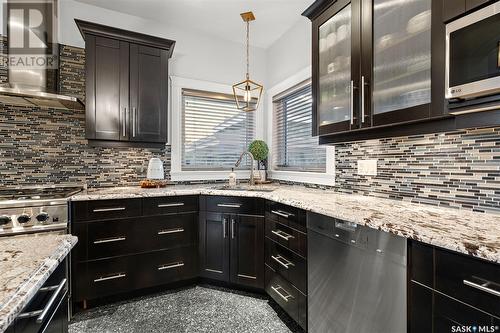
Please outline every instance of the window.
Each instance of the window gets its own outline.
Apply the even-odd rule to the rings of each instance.
[[[312,94],[310,80],[307,80],[284,92],[273,98],[273,149],[275,153],[273,155],[273,165],[275,170],[316,172],[326,172],[326,148],[318,145],[318,138],[312,136]]]
[[[194,90],[182,89],[182,96],[183,112],[182,117],[182,170],[226,170],[232,168],[242,152],[247,149],[254,137],[254,113],[238,110],[232,96],[230,95]],[[246,167],[250,167],[249,161],[245,159]],[[245,167],[242,162],[241,168]]]

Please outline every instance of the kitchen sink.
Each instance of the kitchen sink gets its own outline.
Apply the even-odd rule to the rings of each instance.
[[[258,185],[243,185],[233,186],[225,185],[221,185],[219,186],[218,186],[211,188],[217,190],[238,191],[243,191],[264,192],[271,192],[275,190],[276,188],[263,187]]]

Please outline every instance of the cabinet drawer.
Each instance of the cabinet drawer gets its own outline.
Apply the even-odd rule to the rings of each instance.
[[[431,288],[434,288],[434,277],[433,263],[434,251],[432,246],[427,245],[414,241],[410,241],[408,244],[409,253],[408,251],[409,265],[409,272],[410,280],[416,281],[425,285]]]
[[[304,257],[305,258],[307,254],[307,235],[302,232],[275,221],[271,219],[266,219],[266,236],[276,242]]]
[[[268,201],[266,203],[266,209],[265,216],[270,219],[304,232],[306,231],[306,212],[303,210],[276,202]]]
[[[195,245],[197,238],[197,213],[185,213],[174,215],[164,215],[145,218],[137,222],[135,227],[136,233],[135,237],[136,241],[136,245],[138,252],[143,252],[147,250],[156,250],[181,247]]]
[[[161,197],[143,198],[143,215],[157,215],[174,213],[185,212],[189,212],[198,211],[198,196],[175,196],[171,197]]]
[[[139,269],[135,277],[135,284],[136,288],[143,288],[166,284],[195,277],[197,272],[196,247],[186,247],[184,248],[178,248],[169,250],[150,253],[138,256],[141,261],[137,263]]]
[[[470,326],[488,327],[492,326],[496,319],[481,311],[445,296],[434,292],[434,332],[461,332],[455,329],[457,326],[472,327]],[[487,330],[483,330],[483,332],[488,332]],[[490,332],[494,332],[494,330],[490,330]],[[470,332],[474,332],[472,329]],[[465,332],[466,330],[461,331]]]
[[[270,296],[274,300],[282,307],[285,312],[301,326],[305,329],[307,321],[306,319],[307,315],[307,297],[301,293],[272,269],[266,265],[265,269],[266,291]]]
[[[436,289],[450,296],[495,316],[500,317],[500,265],[439,249],[435,249]]]
[[[265,253],[265,263],[280,275],[302,292],[302,293],[307,294],[306,284],[307,278],[307,265],[305,260],[284,247],[275,243],[268,238],[266,238]]]
[[[132,253],[136,251],[135,244],[137,236],[134,229],[139,220],[136,219],[122,219],[118,220],[111,220],[100,222],[87,223],[87,251],[89,260],[105,258]]]
[[[119,199],[115,200],[100,200],[80,202],[72,202],[72,222],[91,221],[96,220],[115,219],[140,216],[142,212],[142,203],[141,199]]]
[[[117,258],[107,259],[86,263],[87,267],[87,271],[84,284],[83,282],[84,292],[81,298],[86,299],[92,299],[116,294],[133,290],[134,286],[134,281],[133,276],[139,271],[135,260],[131,259],[134,257],[119,257]]]
[[[255,198],[242,197],[226,196],[203,196],[204,203],[204,207],[202,207],[202,210],[217,212],[240,214],[263,215],[264,209],[264,203],[263,199]]]

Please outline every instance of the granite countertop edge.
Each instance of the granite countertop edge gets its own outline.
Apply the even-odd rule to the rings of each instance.
[[[76,245],[78,239],[76,236],[68,235],[64,239],[59,241],[60,243],[52,253],[52,255],[44,259],[42,264],[37,268],[26,282],[22,285],[16,291],[5,304],[2,304],[0,311],[0,332],[4,332],[36,294],[39,289],[48,279],[58,266],[70,252],[72,248]]]
[[[372,197],[353,194],[347,194],[320,189],[314,189],[293,185],[281,185],[271,192],[258,191],[222,190],[202,185],[181,186],[176,185],[161,189],[143,189],[131,187],[97,189],[75,195],[70,200],[75,201],[138,198],[183,195],[209,195],[255,197],[266,199],[327,216],[351,222],[421,242],[427,244],[458,252],[496,263],[500,263],[500,236],[495,238],[494,234],[500,235],[500,215],[474,212],[452,208],[421,204],[384,198]],[[336,203],[344,200],[349,203],[337,209],[336,204],[321,207],[315,200],[306,198],[310,194],[314,195],[331,196]],[[383,209],[378,211],[373,207],[359,209],[354,204],[362,204],[369,203],[394,210],[389,214]],[[488,220],[494,229],[488,229],[487,225],[479,231],[478,227],[483,220]],[[445,230],[438,230],[441,226],[436,222],[426,222],[426,220],[445,222],[449,228]],[[488,232],[493,232],[493,239],[484,240],[483,235]],[[454,224],[454,220],[462,222],[458,224],[458,231]],[[292,194],[302,194],[296,197]],[[478,236],[473,239],[471,235]],[[396,222],[396,216],[400,218]]]

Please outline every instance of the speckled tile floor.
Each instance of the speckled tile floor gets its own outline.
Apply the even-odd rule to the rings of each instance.
[[[82,313],[76,314],[70,324],[69,333],[148,332],[176,333],[185,332],[193,333],[200,332],[234,333],[239,332],[278,333],[301,332],[279,309],[275,304],[262,296],[243,292],[237,292],[221,288],[209,286],[196,286],[169,291],[163,293],[98,307]]]

